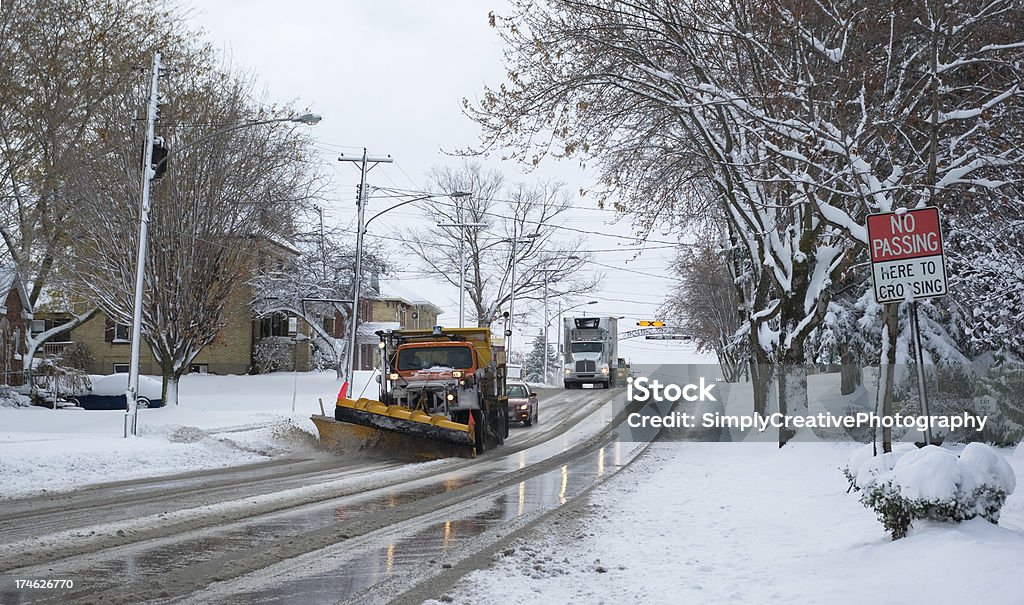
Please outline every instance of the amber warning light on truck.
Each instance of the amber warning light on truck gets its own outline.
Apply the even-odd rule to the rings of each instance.
[[[923,209],[868,215],[867,227],[875,297],[878,303],[900,302],[946,295],[947,287],[938,208],[925,208]]]

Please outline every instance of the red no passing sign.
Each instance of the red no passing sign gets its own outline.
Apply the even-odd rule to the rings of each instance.
[[[906,301],[945,295],[947,288],[943,254],[939,212],[936,207],[915,210],[869,215],[867,225],[875,298],[878,303]]]

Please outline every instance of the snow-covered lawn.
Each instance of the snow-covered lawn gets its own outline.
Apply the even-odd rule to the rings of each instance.
[[[492,568],[471,573],[450,595],[458,603],[869,603],[1021,603],[1019,575],[1024,566],[1024,493],[1015,493],[1008,498],[998,527],[978,518],[958,525],[916,522],[906,539],[891,541],[873,514],[859,503],[839,470],[858,444],[823,443],[794,443],[782,449],[767,443],[657,443],[641,460],[596,490],[582,510],[563,510],[530,537],[496,557]],[[1024,453],[1004,450],[1018,477],[1024,470]]]
[[[162,475],[259,462],[303,445],[302,432],[316,433],[309,416],[320,411],[319,398],[330,414],[340,385],[333,372],[318,373],[280,373],[252,376],[221,376],[190,374],[181,379],[179,406],[139,410],[139,438],[123,439],[125,411],[52,410],[38,407],[20,408],[0,407],[0,498],[71,489],[87,484]],[[370,372],[357,373],[356,396],[368,385],[363,395],[376,396],[375,384],[369,384]]]

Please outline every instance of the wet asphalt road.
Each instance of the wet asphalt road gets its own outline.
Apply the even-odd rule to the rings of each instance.
[[[610,392],[587,390],[541,392],[541,424],[515,429],[506,446],[472,461],[454,460],[413,466],[381,461],[339,461],[314,457],[198,477],[186,477],[120,484],[69,495],[63,502],[11,502],[0,504],[0,566],[5,562],[3,547],[43,528],[52,533],[81,531],[81,543],[94,539],[87,532],[129,509],[140,518],[153,518],[153,524],[111,535],[112,543],[97,541],[97,548],[56,549],[46,562],[20,568],[10,555],[0,575],[0,603],[293,603],[384,602],[455,564],[472,559],[490,545],[590,489],[638,456],[655,432],[611,426],[626,404],[622,389]],[[70,590],[10,591],[13,577],[72,579],[76,587]],[[169,522],[159,531],[162,516],[180,521],[180,528]],[[195,523],[185,521],[195,509],[202,511]],[[304,492],[312,487],[321,490],[312,496]]]

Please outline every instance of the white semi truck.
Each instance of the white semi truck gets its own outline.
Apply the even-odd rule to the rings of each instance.
[[[617,369],[621,361],[617,353],[617,319],[610,317],[565,317],[563,321],[564,350],[563,357],[564,369],[563,382],[566,389],[581,388],[584,383],[607,388],[616,386]]]

